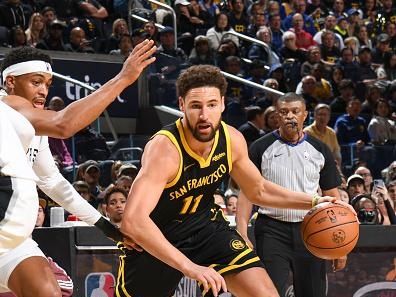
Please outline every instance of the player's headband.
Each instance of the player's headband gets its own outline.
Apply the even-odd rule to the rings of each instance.
[[[52,75],[52,68],[50,64],[44,61],[38,60],[30,60],[32,61],[21,62],[10,66],[3,70],[2,75],[2,83],[4,84],[7,76],[11,75],[13,76],[17,76],[30,73],[41,72],[48,73]]]

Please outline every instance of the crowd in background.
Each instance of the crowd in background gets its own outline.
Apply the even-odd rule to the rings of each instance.
[[[392,223],[392,215],[387,215],[396,202],[396,147],[396,7],[392,0],[308,0],[258,0],[254,2],[250,0],[180,0],[164,2],[174,8],[177,16],[177,37],[174,32],[172,14],[144,0],[133,1],[133,13],[149,21],[145,23],[132,19],[132,31],[128,25],[128,0],[1,0],[0,5],[0,47],[33,46],[44,50],[107,54],[125,57],[139,43],[149,37],[157,42],[157,59],[148,72],[151,102],[176,106],[177,102],[174,83],[180,72],[190,65],[212,64],[231,74],[282,92],[295,92],[304,97],[310,114],[304,130],[328,144],[340,169],[346,177],[342,189],[350,202],[357,195],[370,195],[354,201],[359,209],[369,197],[374,203],[371,208],[379,209],[382,215],[376,215],[372,222]],[[112,160],[106,163],[111,153],[103,137],[89,127],[78,133],[75,139],[78,153],[73,161],[66,144],[57,140],[50,140],[51,148],[60,167],[68,174],[66,168],[78,165],[77,182],[69,177],[76,187],[89,188],[87,199],[106,212],[106,188],[116,185],[127,191],[137,173],[138,165]],[[249,144],[262,135],[277,129],[279,125],[274,103],[278,96],[229,79],[223,120],[240,130]],[[115,169],[119,165],[135,166],[127,177]],[[235,32],[260,40],[259,44],[240,39]],[[385,187],[373,185],[373,179],[384,179]],[[227,195],[222,205],[233,204],[233,195]],[[55,110],[62,107],[48,106]],[[155,23],[163,25],[160,30]],[[234,213],[230,205],[228,212]]]

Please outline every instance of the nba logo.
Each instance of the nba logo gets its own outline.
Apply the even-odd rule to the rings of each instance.
[[[106,272],[99,273],[92,273],[88,274],[85,280],[85,297],[113,297],[114,295],[115,278],[114,278],[113,274]]]

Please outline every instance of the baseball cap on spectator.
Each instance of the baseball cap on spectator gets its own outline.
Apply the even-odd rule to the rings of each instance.
[[[100,172],[100,168],[98,163],[96,161],[90,160],[91,161],[87,161],[85,165],[86,166],[84,172],[85,173],[87,173],[89,170],[94,169],[95,169]]]
[[[119,177],[123,175],[131,176],[132,175],[136,176],[138,169],[135,165],[130,163],[126,163],[121,166],[118,171],[117,177]]]
[[[343,14],[337,18],[337,24],[344,20],[347,20],[347,17]]]
[[[367,52],[371,53],[371,49],[366,45],[364,45],[360,47],[359,50],[359,54],[364,53],[362,52]]]
[[[357,174],[355,174],[351,175],[349,178],[348,176],[347,183],[347,187],[349,187],[351,182],[355,180],[357,180],[361,181],[362,185],[363,184],[365,183],[364,179],[361,175]]]
[[[378,35],[377,38],[377,42],[382,43],[386,43],[390,41],[390,39],[389,35],[385,33],[382,33]]]
[[[175,6],[178,5],[182,5],[186,6],[190,5],[190,2],[186,0],[176,0],[174,4]]]
[[[166,26],[159,31],[160,34],[167,33],[174,33],[174,29],[173,28],[169,26]]]
[[[355,9],[356,8],[352,8],[347,11],[348,16],[351,16],[355,14],[361,15],[360,14],[359,10]]]
[[[50,26],[51,28],[57,26],[63,29],[67,27],[65,26],[67,26],[65,22],[64,22],[60,20],[57,19],[53,20],[50,24]]]

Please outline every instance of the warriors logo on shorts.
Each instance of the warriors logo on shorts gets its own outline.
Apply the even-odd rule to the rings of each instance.
[[[237,239],[233,239],[230,243],[231,248],[236,251],[241,250],[245,248],[245,243],[242,241]]]

